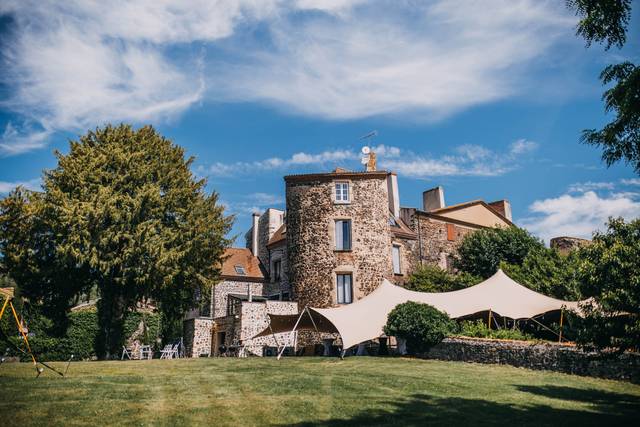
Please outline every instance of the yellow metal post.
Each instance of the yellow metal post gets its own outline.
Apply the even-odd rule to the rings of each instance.
[[[6,298],[3,305],[1,310],[0,311],[0,319],[2,319],[2,317],[7,306],[10,300],[10,297],[6,297]]]
[[[563,341],[562,340],[563,324],[563,309],[561,309],[560,323],[559,336],[559,342]]]
[[[30,348],[29,342],[27,337],[23,330],[22,325],[18,317],[14,307],[12,303],[10,303],[10,306],[14,317],[18,328],[25,341],[26,346],[32,359],[34,366],[37,365],[36,359],[35,358]]]

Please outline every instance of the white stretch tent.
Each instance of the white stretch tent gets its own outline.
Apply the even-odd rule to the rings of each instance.
[[[256,336],[263,336],[281,332],[290,332],[294,329],[299,330],[316,330],[320,332],[336,332],[340,334],[344,350],[365,341],[380,337],[383,333],[383,328],[387,321],[388,313],[399,304],[409,301],[429,304],[446,313],[452,318],[458,318],[489,310],[501,316],[516,319],[526,319],[555,310],[569,309],[579,311],[578,302],[572,302],[555,299],[528,289],[508,277],[502,270],[498,270],[493,276],[474,286],[460,290],[442,293],[429,293],[410,291],[395,285],[386,280],[372,293],[356,302],[342,307],[322,309],[309,307],[301,315],[270,315],[270,326]]]

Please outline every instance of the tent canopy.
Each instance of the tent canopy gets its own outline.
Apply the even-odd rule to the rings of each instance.
[[[526,288],[508,277],[502,270],[498,270],[493,276],[474,286],[456,291],[440,293],[428,293],[412,291],[394,285],[385,279],[381,285],[369,295],[354,303],[342,307],[321,309],[309,307],[305,315],[269,315],[271,323],[268,328],[256,336],[262,336],[280,332],[290,332],[300,317],[297,329],[339,333],[345,349],[365,341],[377,338],[383,334],[383,328],[387,321],[388,313],[399,304],[409,301],[429,304],[446,313],[452,318],[458,318],[489,310],[501,316],[516,319],[524,319],[564,308],[579,311],[578,302],[564,301],[549,297]]]

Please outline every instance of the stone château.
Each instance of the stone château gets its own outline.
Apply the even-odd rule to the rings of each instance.
[[[371,293],[385,278],[402,286],[409,274],[421,265],[437,265],[449,271],[458,244],[466,234],[482,228],[512,226],[510,204],[506,199],[488,203],[480,200],[446,206],[442,186],[424,191],[422,207],[401,207],[396,173],[376,170],[374,161],[368,164],[366,171],[350,171],[339,168],[331,172],[284,176],[286,195],[286,211],[271,208],[260,214],[254,213],[252,226],[246,235],[246,248],[228,248],[223,261],[220,283],[213,287],[208,305],[202,309],[189,313],[185,322],[185,341],[188,354],[194,357],[217,354],[221,348],[240,347],[252,354],[261,355],[270,348],[287,342],[291,337],[280,334],[251,339],[269,325],[267,314],[294,314],[306,306],[319,307],[333,307],[351,303]]]

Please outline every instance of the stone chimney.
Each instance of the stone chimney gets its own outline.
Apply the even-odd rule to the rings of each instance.
[[[444,192],[442,187],[439,186],[423,192],[423,210],[427,212],[437,209],[445,207]]]
[[[258,250],[259,228],[259,222],[260,214],[255,212],[254,212],[252,217],[253,223],[251,231],[251,250],[254,256],[258,256]]]
[[[512,221],[512,217],[511,208],[510,204],[508,200],[498,200],[500,201],[496,201],[489,203],[489,206],[498,212],[510,221]]]
[[[397,175],[394,173],[389,173],[387,176],[387,181],[389,204],[389,209],[397,219],[400,215],[400,211],[399,192],[397,179]]]
[[[371,151],[368,156],[368,161],[366,165],[366,171],[369,172],[375,171],[377,170],[377,166],[376,153],[372,151]]]

